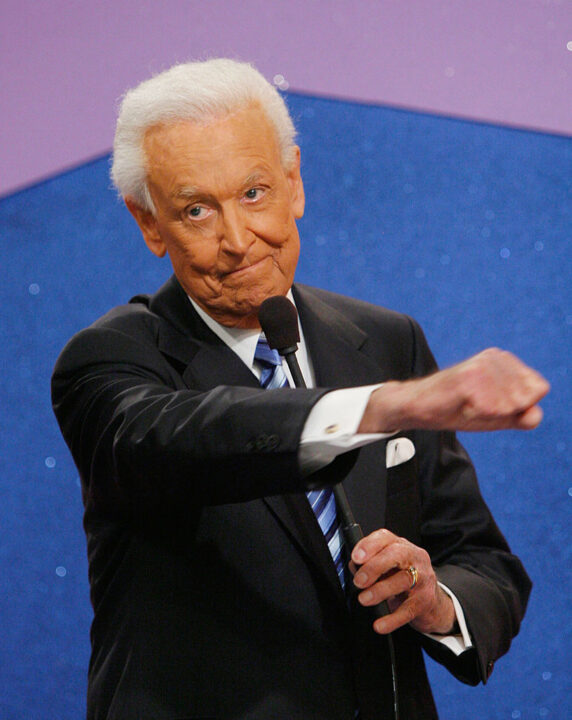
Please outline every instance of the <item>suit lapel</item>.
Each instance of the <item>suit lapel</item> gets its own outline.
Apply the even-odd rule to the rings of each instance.
[[[134,298],[148,303],[150,310],[163,319],[157,340],[159,349],[179,371],[186,386],[198,390],[207,391],[221,385],[237,385],[260,388],[258,380],[237,356],[199,317],[179,283],[174,276],[150,298]],[[323,572],[331,563],[331,559],[315,517],[304,493],[294,495],[265,497],[251,502],[272,513],[279,524],[302,553],[307,557]],[[341,596],[341,590],[333,568],[329,580]]]
[[[221,385],[237,385],[259,387],[257,379],[238,357],[203,321],[196,312],[174,275],[151,299],[149,304],[150,310],[163,318],[166,322],[161,323],[157,340],[159,350],[175,362],[187,387],[203,391],[209,390]]]
[[[337,388],[377,384],[387,379],[388,368],[383,368],[367,354],[369,336],[343,314],[332,308],[315,295],[311,288],[295,285],[294,293],[309,353],[313,363],[317,386]],[[385,451],[386,441],[382,440],[362,448],[355,466],[346,477],[343,483],[350,505],[365,535],[385,525],[387,472],[385,465]]]
[[[180,372],[186,387],[206,391],[221,385],[238,385],[250,387],[260,387],[257,379],[238,357],[199,317],[174,275],[148,302],[150,310],[165,320],[160,326],[157,340],[160,351],[167,356]],[[379,382],[379,367],[360,351],[367,340],[367,335],[344,316],[311,294],[310,290],[296,285],[293,290],[308,349],[314,368],[317,385],[321,387],[347,387]],[[252,503],[261,503],[270,511],[297,547],[312,563],[328,584],[341,603],[345,601],[328,549],[315,517],[304,493],[267,497]],[[379,508],[379,492],[355,487],[360,475],[352,472],[344,484],[357,517],[363,517],[369,502],[376,501]]]
[[[196,387],[214,387],[221,384],[259,386],[256,378],[244,364],[202,320],[195,311],[174,275],[154,296],[147,300],[151,311],[165,320],[159,327],[157,342],[161,352],[185,366],[185,374],[193,381],[186,384]],[[317,385],[321,387],[346,387],[381,382],[379,366],[360,350],[367,342],[367,335],[343,315],[313,295],[309,289],[302,286],[294,286],[293,290],[310,356],[315,370]]]
[[[261,500],[270,511],[298,549],[314,568],[315,572],[324,580],[336,597],[339,603],[345,604],[345,597],[334,566],[327,544],[305,493],[266,497]]]
[[[361,351],[367,342],[367,335],[344,316],[314,296],[306,287],[294,286],[293,291],[308,350],[314,370],[317,386],[334,388],[364,385],[381,382],[380,367]],[[345,599],[323,536],[305,495],[301,494],[284,497],[265,498],[265,502],[305,551],[328,583],[340,602],[344,603]],[[365,527],[381,527],[383,523],[383,510],[385,506],[385,482],[368,482],[370,475],[359,470],[351,472],[343,483],[357,518],[365,523]],[[379,476],[379,461],[375,455],[375,464]]]

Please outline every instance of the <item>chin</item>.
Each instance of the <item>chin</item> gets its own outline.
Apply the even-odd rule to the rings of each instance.
[[[275,284],[258,286],[250,288],[242,295],[238,292],[237,297],[237,302],[240,307],[247,307],[251,310],[258,310],[263,301],[270,297],[277,295],[285,295],[289,288],[283,283],[277,283]]]

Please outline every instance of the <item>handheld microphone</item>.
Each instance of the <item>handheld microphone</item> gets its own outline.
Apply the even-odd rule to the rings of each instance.
[[[274,296],[265,300],[261,305],[258,316],[260,324],[270,348],[276,349],[288,364],[296,387],[301,388],[306,387],[297,359],[295,355],[300,337],[298,325],[298,317],[296,309],[292,302],[284,296]],[[341,483],[337,483],[333,489],[344,538],[350,553],[363,536],[363,532],[360,526],[356,521],[344,489]],[[381,617],[389,613],[388,605],[384,602],[371,609],[377,617]]]
[[[274,296],[264,300],[260,307],[258,317],[262,330],[271,349],[276,349],[281,356],[285,358],[297,388],[307,388],[303,377],[295,354],[298,348],[297,344],[300,340],[297,310],[291,301],[285,296]],[[363,532],[361,527],[356,521],[342,484],[341,482],[332,486],[344,540],[348,547],[350,555],[355,546],[363,537]],[[395,653],[392,635],[388,634],[387,639],[392,671],[393,707],[395,720],[400,720]],[[387,603],[383,601],[370,609],[377,619],[390,613]]]
[[[295,354],[298,348],[297,344],[300,340],[297,311],[292,302],[284,296],[274,296],[266,299],[261,305],[258,316],[260,324],[270,348],[278,350],[279,354],[286,360],[296,387],[301,388],[307,388]]]

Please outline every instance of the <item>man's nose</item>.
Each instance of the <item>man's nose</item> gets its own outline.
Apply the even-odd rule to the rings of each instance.
[[[254,239],[254,235],[248,228],[244,211],[240,206],[231,205],[223,208],[220,217],[219,236],[219,240],[224,249],[231,254],[245,254]]]

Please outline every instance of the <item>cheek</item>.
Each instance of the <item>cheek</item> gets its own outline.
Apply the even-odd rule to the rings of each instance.
[[[211,243],[202,243],[199,239],[186,242],[180,242],[169,252],[174,264],[176,262],[180,270],[186,274],[198,275],[207,274],[211,272],[216,263],[217,258],[216,247]]]
[[[287,268],[285,268],[285,272],[293,278],[295,272],[299,257],[300,249],[300,245],[298,240],[296,237],[296,241],[292,240],[289,245],[286,251],[286,260]]]
[[[284,270],[289,271],[293,274],[297,263],[300,251],[300,241],[296,226],[294,226],[290,231],[287,241],[282,246],[280,255],[283,263],[285,265]]]

